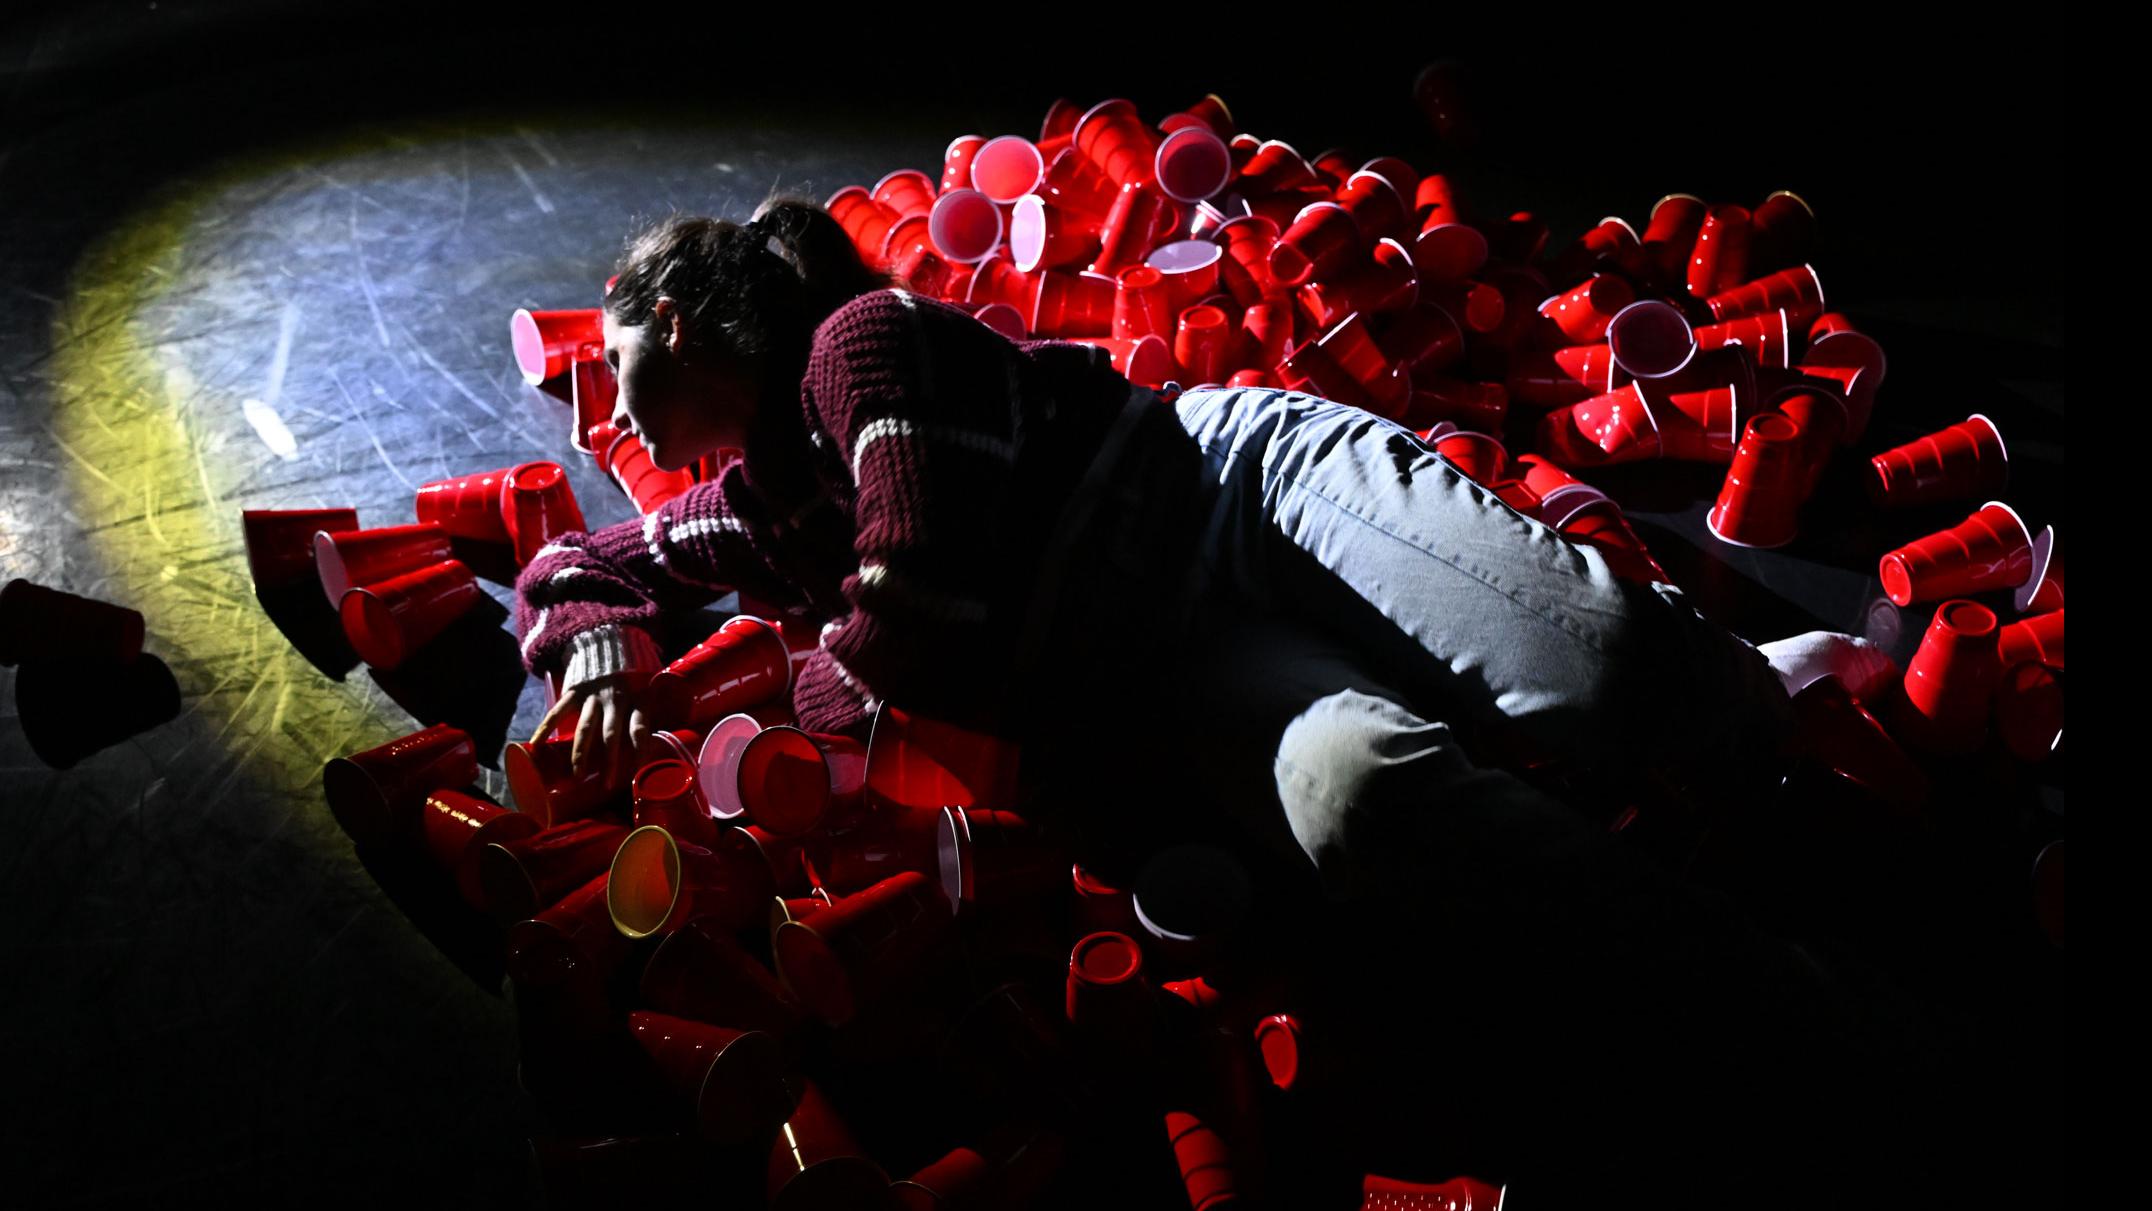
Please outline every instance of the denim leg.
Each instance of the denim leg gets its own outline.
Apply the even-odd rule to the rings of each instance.
[[[1273,389],[1206,389],[1182,394],[1176,412],[1203,450],[1218,488],[1205,541],[1211,577],[1280,610],[1351,629],[1384,658],[1386,672],[1412,692],[1432,689],[1479,727],[1516,727],[1537,752],[1594,761],[1712,756],[1712,764],[1752,765],[1776,753],[1790,721],[1789,701],[1767,662],[1751,645],[1702,618],[1672,585],[1642,586],[1615,576],[1599,552],[1511,509],[1396,423],[1307,394]]]

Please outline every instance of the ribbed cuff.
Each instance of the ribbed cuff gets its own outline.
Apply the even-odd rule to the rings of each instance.
[[[564,691],[622,673],[655,670],[661,662],[659,650],[654,640],[641,628],[619,624],[608,624],[575,635],[570,641],[570,655],[564,667],[561,684]]]

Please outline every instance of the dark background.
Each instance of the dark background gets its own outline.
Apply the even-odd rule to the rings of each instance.
[[[1985,410],[2014,437],[2012,497],[2035,529],[2061,516],[2066,215],[2063,9],[2034,5],[1997,27],[1964,16],[1916,22],[1879,15],[1880,6],[1521,7],[1494,17],[1317,6],[1267,19],[1217,6],[1019,10],[591,7],[569,12],[350,2],[318,12],[236,2],[19,6],[0,25],[0,323],[8,390],[0,480],[9,526],[0,572],[127,601],[69,521],[68,460],[51,450],[53,315],[82,251],[160,187],[251,149],[441,117],[554,132],[567,167],[541,181],[566,213],[591,196],[587,226],[550,225],[547,253],[432,316],[470,331],[480,396],[543,419],[550,405],[525,398],[496,330],[512,307],[558,303],[600,279],[629,212],[703,203],[741,218],[773,176],[823,195],[905,165],[932,171],[955,134],[1035,133],[1049,102],[1128,96],[1151,121],[1216,91],[1242,127],[1314,154],[1334,145],[1449,172],[1485,213],[1534,210],[1563,242],[1605,213],[1641,221],[1669,191],[1754,204],[1772,189],[1795,189],[1821,217],[1817,262],[1832,301],[1882,340],[1893,361],[1873,448]],[[45,770],[12,734],[0,744],[0,1039],[10,1088],[0,1158],[36,1203],[136,1205],[194,1195],[302,1192],[331,1201],[450,1195],[513,1203],[531,1114],[514,1085],[512,1015],[451,939],[411,927],[327,819],[316,784],[280,783],[222,755],[235,737],[175,725],[61,772]],[[1654,547],[1715,616],[1758,640],[1814,625],[1872,634],[1904,656],[1919,626],[1873,630],[1874,551],[1908,536],[1848,516],[1785,554],[1730,553],[1701,537],[1701,498],[1640,510]],[[2022,1151],[1945,1157],[1994,1165],[2010,1201],[2043,1201],[2010,1184],[2046,1170],[2061,1201],[2061,1013],[2037,1037],[2009,1010],[2007,1061],[2052,1075],[2056,1102],[1992,1106]],[[1477,137],[1470,147],[1441,143],[1410,100],[1413,73],[1437,57],[1461,61]],[[353,433],[329,429],[310,440],[359,452],[306,498],[258,494],[246,507],[406,499]],[[684,189],[680,146],[747,161],[769,174],[711,194]],[[418,297],[487,255],[479,243],[427,252],[406,283]],[[2060,835],[2060,772],[2024,792],[2014,828]],[[442,475],[564,452],[483,435]],[[593,522],[626,515],[584,462],[574,470]],[[365,744],[399,734],[408,718],[377,702]],[[214,664],[180,671],[189,703],[222,673]],[[236,242],[230,273],[276,275]],[[337,363],[337,348],[302,344],[294,362]],[[513,181],[477,205],[527,202]],[[515,722],[527,732],[538,705],[526,689]],[[238,552],[201,552],[230,573]]]

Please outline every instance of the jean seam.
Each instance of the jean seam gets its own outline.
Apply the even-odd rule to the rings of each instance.
[[[1261,469],[1276,475],[1311,496],[1324,501],[1349,518],[1438,561],[1550,624],[1600,655],[1608,654],[1609,650],[1592,637],[1572,627],[1565,618],[1546,612],[1517,597],[1479,572],[1466,567],[1422,542],[1417,542],[1361,515],[1343,503],[1307,483],[1298,476],[1265,463]],[[1228,465],[1242,457],[1241,446],[1236,445],[1223,450]],[[1220,449],[1206,442],[1201,444],[1206,456],[1221,454]],[[1465,478],[1445,461],[1443,465]]]

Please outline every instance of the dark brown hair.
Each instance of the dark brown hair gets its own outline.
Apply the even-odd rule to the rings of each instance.
[[[673,215],[650,224],[629,237],[604,306],[620,326],[647,324],[660,295],[674,299],[686,318],[693,347],[760,363],[776,389],[790,389],[804,370],[813,332],[832,311],[862,293],[899,283],[864,263],[842,226],[820,204],[798,196],[774,193],[746,224],[710,217]]]

